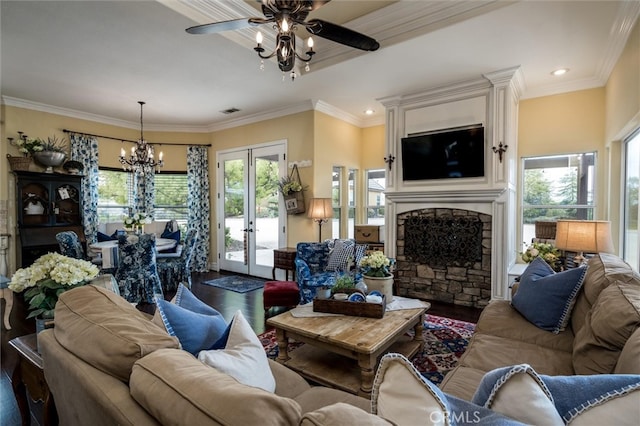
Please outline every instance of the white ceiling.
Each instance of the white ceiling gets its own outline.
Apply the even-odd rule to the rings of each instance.
[[[524,87],[523,99],[604,85],[640,12],[640,1],[397,1],[334,0],[310,14],[310,18],[326,19],[376,38],[382,46],[377,52],[362,52],[317,37],[311,71],[292,81],[284,79],[274,62],[266,60],[264,72],[259,69],[260,61],[253,49],[255,29],[196,36],[185,33],[186,27],[215,21],[261,15],[252,5],[242,0],[80,1],[1,1],[1,92],[4,103],[134,128],[139,128],[139,100],[147,101],[144,112],[146,130],[209,131],[314,107],[362,126],[384,123],[384,107],[376,100],[395,95],[409,94],[463,80],[480,78],[483,74],[520,65]],[[562,66],[571,70],[563,77],[552,77],[551,71]],[[227,116],[220,111],[234,107],[241,111]],[[366,108],[377,110],[373,117],[363,115]],[[265,48],[273,46],[273,38],[265,38]],[[259,28],[265,34],[272,30],[265,24]]]

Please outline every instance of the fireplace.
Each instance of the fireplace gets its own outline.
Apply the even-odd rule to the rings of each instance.
[[[491,298],[491,257],[492,219],[490,215],[475,211],[452,208],[424,208],[397,214],[397,229],[396,250],[397,272],[396,282],[397,292],[401,296],[446,302],[465,306],[484,307]]]

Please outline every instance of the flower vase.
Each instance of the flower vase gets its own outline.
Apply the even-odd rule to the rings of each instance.
[[[393,274],[385,277],[375,277],[364,275],[363,279],[367,286],[369,292],[376,290],[385,295],[387,305],[393,301],[393,289],[394,279]]]
[[[46,329],[55,327],[54,326],[54,319],[52,318],[45,318],[37,317],[35,318],[36,322],[36,344],[38,353],[41,353],[40,346],[38,338],[39,333]]]

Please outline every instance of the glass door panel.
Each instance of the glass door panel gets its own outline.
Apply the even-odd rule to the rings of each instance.
[[[219,253],[219,269],[266,278],[272,277],[273,265],[273,250],[286,245],[286,212],[278,194],[279,177],[285,175],[284,144],[266,146],[219,154],[218,178],[220,199],[224,200],[222,212],[218,207],[218,216],[223,218],[220,228],[218,241]]]

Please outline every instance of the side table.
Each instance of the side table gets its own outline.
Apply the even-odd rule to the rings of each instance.
[[[296,248],[287,247],[283,248],[274,249],[274,257],[272,274],[275,281],[276,277],[276,269],[281,269],[285,270],[285,281],[289,281],[289,271],[292,271],[293,277],[294,282],[295,280],[295,266]]]
[[[43,425],[58,425],[58,420],[53,397],[45,380],[43,368],[43,361],[41,356],[37,351],[36,333],[11,339],[8,343],[19,353],[18,361],[12,375],[12,386],[22,418],[22,425],[29,425],[31,422],[31,417],[27,395],[27,391],[34,402],[43,401]]]

